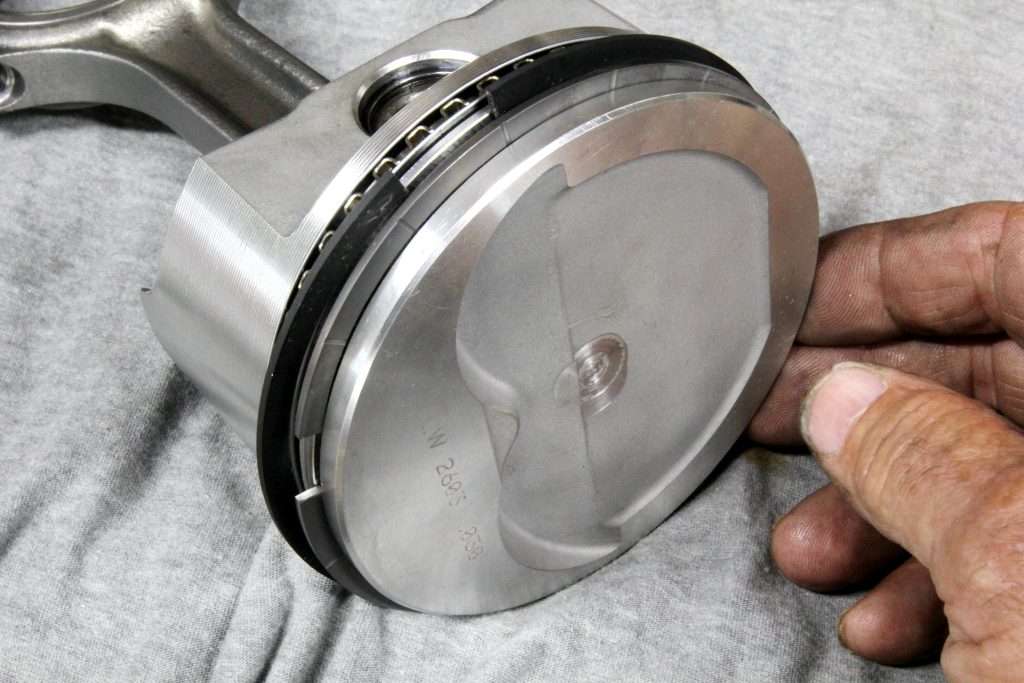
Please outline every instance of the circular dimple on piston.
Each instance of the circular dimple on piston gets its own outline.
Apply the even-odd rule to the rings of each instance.
[[[599,351],[593,355],[585,358],[579,363],[578,378],[581,392],[596,392],[601,389],[612,363],[607,352]]]
[[[561,403],[578,403],[586,416],[595,415],[605,409],[619,395],[627,377],[627,348],[623,339],[616,334],[605,334],[590,341],[575,352],[573,362],[561,372],[556,380],[554,389],[557,400]]]

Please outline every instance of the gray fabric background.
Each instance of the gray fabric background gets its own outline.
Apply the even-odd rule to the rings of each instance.
[[[478,618],[441,618],[379,609],[340,592],[291,553],[270,523],[260,495],[253,457],[174,367],[146,326],[137,292],[152,281],[166,220],[196,153],[161,127],[134,115],[108,109],[83,113],[27,112],[0,120],[0,680],[294,680],[935,680],[938,668],[893,669],[867,664],[841,649],[834,636],[835,619],[854,597],[813,595],[787,584],[771,566],[766,544],[771,523],[824,480],[808,457],[751,451],[736,455],[707,487],[634,550],[583,582],[526,608]],[[1017,0],[847,3],[607,0],[607,6],[645,29],[691,39],[732,61],[777,110],[803,144],[818,181],[824,230],[982,199],[1023,199],[1024,9]],[[353,2],[247,0],[241,11],[257,25],[326,75],[337,75],[440,19],[471,12],[480,0]],[[3,9],[39,7],[41,0],[8,0]]]

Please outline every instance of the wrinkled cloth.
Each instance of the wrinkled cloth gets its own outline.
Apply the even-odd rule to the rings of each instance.
[[[110,108],[75,112],[31,111],[0,117],[0,669],[0,681],[95,680],[624,681],[942,680],[938,665],[899,669],[870,664],[843,650],[835,636],[835,620],[858,596],[808,593],[786,582],[772,565],[767,542],[773,522],[826,480],[812,458],[739,446],[691,500],[627,554],[578,584],[527,607],[475,618],[447,618],[381,609],[339,590],[292,553],[268,519],[252,454],[172,363],[146,325],[138,291],[153,281],[167,218],[197,153],[149,118]],[[743,72],[800,140],[817,180],[824,231],[984,199],[1024,199],[1024,8],[1016,0],[831,3],[737,0],[688,2],[607,0],[606,6],[644,29],[689,39],[721,55]],[[476,10],[479,0],[347,2],[247,0],[242,15],[324,74],[338,75],[436,22]],[[2,9],[39,7],[38,0],[6,1]]]

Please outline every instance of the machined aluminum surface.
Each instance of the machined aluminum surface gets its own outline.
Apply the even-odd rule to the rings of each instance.
[[[406,146],[408,135],[425,121],[434,119],[455,94],[532,54],[626,30],[614,17],[586,0],[577,0],[552,13],[531,13],[520,3],[501,2],[471,17],[444,25],[409,41],[410,50],[427,38],[450,40],[454,50],[483,56],[432,86],[368,139],[349,114],[354,93],[378,70],[394,58],[395,50],[315,92],[285,119],[197,161],[175,208],[162,253],[157,280],[143,298],[148,319],[164,347],[248,444],[255,448],[259,399],[280,321],[316,249],[351,197],[365,189],[380,161]],[[555,29],[505,44],[507,36],[533,31],[537,26]],[[579,27],[579,21],[604,16],[612,25],[608,27]],[[251,163],[253,158],[275,159],[274,165]],[[289,205],[294,200],[306,202],[300,213]],[[417,142],[428,149],[437,137]],[[494,45],[494,51],[479,52],[488,42]],[[343,159],[332,168],[330,159]]]
[[[376,589],[402,606],[424,611],[463,614],[496,610],[528,602],[575,581],[627,549],[671,512],[707,475],[752,415],[790,346],[810,287],[817,236],[817,207],[807,166],[794,140],[770,112],[734,94],[702,90],[700,73],[695,79],[642,83],[576,103],[570,88],[546,122],[535,119],[544,102],[490,134],[475,144],[485,156],[494,155],[418,227],[365,311],[345,351],[327,410],[318,469],[328,520],[351,560]],[[522,197],[535,220],[556,208],[528,193],[550,182],[558,195],[630,165],[614,197],[636,211],[646,202],[661,205],[637,224],[573,225],[570,230],[594,232],[573,255],[574,286],[591,267],[592,290],[576,290],[574,315],[560,328],[558,306],[531,305],[529,291],[542,301],[546,292],[519,281],[528,294],[515,305],[502,298],[517,268],[533,273],[529,231],[499,239]],[[567,366],[580,378],[575,352],[612,335],[630,348],[629,377],[601,412],[559,400],[557,387]],[[621,232],[652,262],[620,282],[612,265],[624,266],[623,251],[600,244]],[[651,195],[669,167],[675,180],[712,182],[659,200]],[[732,272],[705,258],[708,250],[731,247]],[[560,329],[568,339],[538,351],[546,334]],[[408,217],[431,191],[427,187],[408,202]],[[705,217],[707,224],[686,220],[687,209]],[[469,153],[453,165],[477,163]],[[502,356],[501,348],[519,348],[511,358]],[[501,277],[501,262],[514,265]]]

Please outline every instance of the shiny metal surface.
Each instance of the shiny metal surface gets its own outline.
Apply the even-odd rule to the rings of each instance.
[[[209,154],[198,160],[175,207],[155,283],[142,302],[162,345],[246,442],[255,447],[268,507],[285,537],[312,566],[373,601],[429,612],[471,615],[521,605],[574,582],[630,548],[691,494],[738,436],[775,378],[800,323],[814,268],[819,223],[813,183],[798,145],[768,106],[729,65],[700,49],[667,39],[605,38],[635,29],[591,0],[497,0],[471,16],[433,27],[330,83],[237,17],[230,0],[101,0],[58,12],[0,15],[0,112],[40,105],[123,104],[155,115]],[[585,65],[567,81],[551,74],[567,65]]]
[[[624,340],[616,334],[603,334],[581,346],[575,353],[573,360],[558,376],[555,381],[554,392],[556,403],[579,405],[581,413],[586,417],[594,416],[609,406],[618,397],[628,376],[628,349]]]
[[[432,612],[463,614],[495,610],[534,600],[591,572],[648,533],[704,479],[740,431],[772,382],[796,331],[811,282],[818,230],[816,202],[807,166],[794,140],[773,115],[751,102],[726,94],[702,92],[697,79],[625,86],[561,110],[539,125],[531,122],[431,214],[405,247],[366,310],[345,351],[327,410],[319,470],[330,524],[354,563],[375,588],[405,607]],[[590,341],[614,334],[628,347],[628,373],[617,395],[600,411],[581,410],[581,401],[561,401],[557,389],[567,367],[576,367],[578,399],[583,399],[587,382],[576,357],[591,358]],[[492,135],[504,138],[517,127],[515,117]]]
[[[240,18],[228,0],[98,0],[60,10],[30,13],[0,12],[0,82],[0,113],[37,106],[115,104],[142,111],[161,121],[205,153],[282,117],[327,80]]]
[[[381,160],[398,155],[410,133],[424,122],[441,119],[440,109],[457,93],[531,53],[623,31],[619,28],[561,28],[503,45],[499,38],[554,21],[571,24],[573,5],[588,10],[575,13],[583,18],[594,16],[593,3],[577,0],[546,16],[517,11],[506,1],[488,7],[489,12],[501,12],[502,25],[496,27],[493,15],[484,11],[445,26],[456,50],[473,54],[489,40],[497,47],[434,85],[367,139],[356,120],[347,116],[355,92],[378,70],[395,59],[386,56],[316,91],[285,119],[199,160],[191,173],[171,219],[156,282],[143,299],[149,321],[167,351],[249,445],[255,447],[258,404],[277,329],[311,256],[352,194],[363,191]],[[297,197],[293,191],[305,194],[304,218],[292,225],[286,222],[291,211],[280,206]],[[428,137],[415,146],[417,154],[428,149],[437,138]],[[320,165],[336,156],[346,157],[340,166]],[[274,158],[275,164],[252,164],[252,158]],[[408,41],[418,47],[420,37]]]
[[[606,94],[618,87],[661,81],[675,81],[688,91],[716,93],[733,96],[766,108],[767,104],[749,86],[726,74],[695,65],[657,64],[606,72],[578,84],[572,89],[572,96],[549,97],[533,104],[503,125],[504,137],[492,134],[460,153],[458,163],[448,165],[443,172],[426,179],[418,188],[412,199],[400,208],[369,247],[326,317],[319,337],[313,349],[296,406],[297,436],[303,439],[303,477],[307,487],[319,484],[319,475],[312,465],[314,440],[307,438],[322,432],[327,401],[341,355],[360,315],[379,282],[403,247],[428,216],[435,211],[442,201],[492,156],[533,127],[579,102]],[[405,185],[414,185],[425,171],[419,167],[434,164],[434,157],[445,154],[451,146],[447,140],[430,151],[402,177]],[[466,119],[461,126],[474,131],[489,119],[485,111]],[[463,139],[466,134],[454,129],[450,134],[455,139]]]
[[[478,55],[448,50],[438,50],[425,53],[410,55],[385,65],[374,76],[357,91],[353,111],[363,130],[371,134],[407,105],[417,96],[439,80],[476,59]]]

